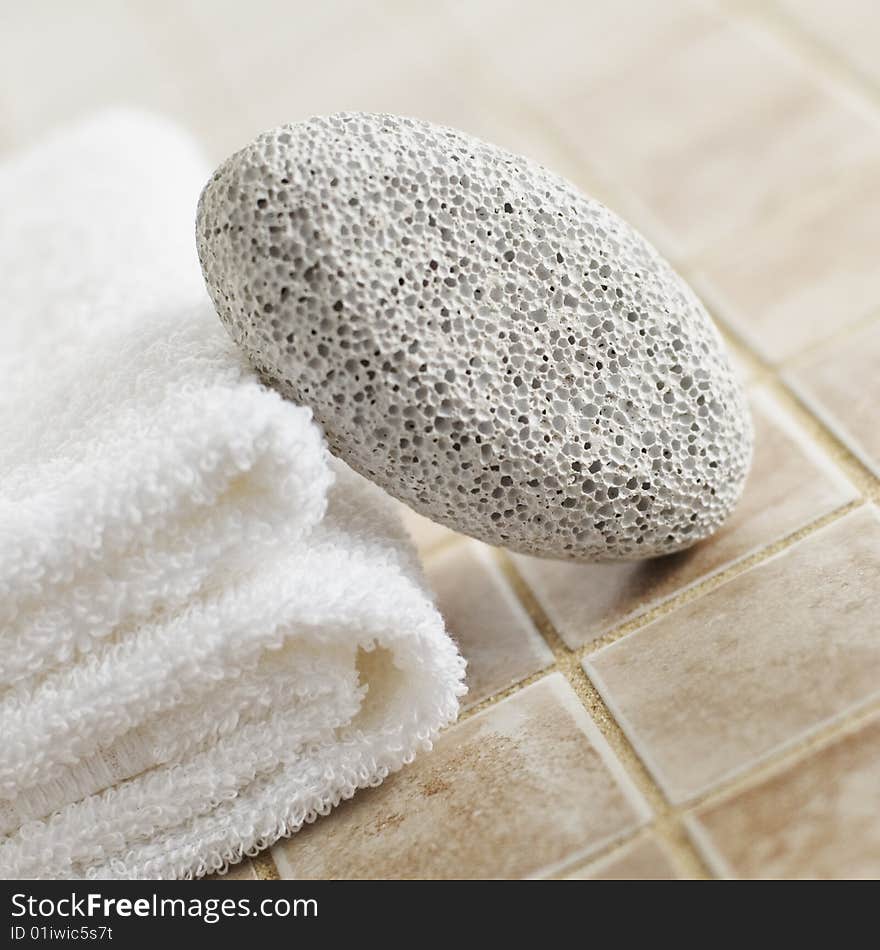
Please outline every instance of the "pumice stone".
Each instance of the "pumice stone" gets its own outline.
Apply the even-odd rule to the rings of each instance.
[[[311,406],[334,454],[427,517],[487,542],[532,555],[590,560],[643,558],[684,549],[718,529],[739,498],[750,462],[752,434],[745,400],[717,331],[695,294],[643,238],[613,213],[538,164],[448,128],[390,115],[336,114],[266,131],[218,168],[201,195],[197,223],[198,250],[207,287],[223,323],[269,384],[294,401]]]

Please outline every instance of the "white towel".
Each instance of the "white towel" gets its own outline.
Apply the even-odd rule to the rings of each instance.
[[[262,386],[226,336],[204,292],[194,249],[193,220],[198,193],[209,172],[187,139],[160,121],[115,112],[65,132],[0,169],[0,701],[0,877],[172,878],[203,875],[265,847],[405,764],[457,715],[465,665],[447,635],[390,504],[380,492],[330,458],[310,413]]]

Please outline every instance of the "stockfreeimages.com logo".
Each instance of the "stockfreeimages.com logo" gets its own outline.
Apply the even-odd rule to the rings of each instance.
[[[140,898],[108,897],[96,892],[80,895],[72,892],[62,898],[38,898],[21,893],[12,894],[12,917],[37,919],[50,918],[91,919],[99,918],[108,921],[134,918],[195,918],[211,925],[224,919],[240,917],[318,917],[317,899],[265,898],[253,901],[248,898],[181,898],[161,897],[156,894]]]

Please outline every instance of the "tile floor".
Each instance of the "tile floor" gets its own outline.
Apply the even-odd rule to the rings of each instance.
[[[654,836],[631,841],[604,857],[564,876],[569,880],[674,880],[679,878],[673,861],[658,840]]]
[[[758,436],[754,466],[742,505],[719,535],[685,554],[636,565],[568,565],[511,556],[462,538],[411,513],[404,514],[453,635],[470,661],[470,706],[429,755],[272,850],[231,870],[230,877],[553,877],[582,879],[725,877],[876,877],[880,875],[880,359],[880,6],[870,0],[545,0],[444,0],[440,3],[260,0],[244,5],[228,0],[94,0],[87,17],[69,3],[53,0],[34,13],[25,4],[0,7],[0,151],[25,143],[56,122],[106,106],[133,104],[171,114],[199,137],[216,161],[264,128],[323,110],[358,109],[405,112],[448,123],[540,159],[616,209],[651,237],[697,288],[732,344],[736,363],[749,385]]]
[[[468,693],[462,705],[464,710],[553,665],[553,653],[539,633],[529,615],[505,579],[489,548],[477,541],[469,540],[460,545],[425,557],[425,568],[428,581],[436,596],[438,606],[445,619],[448,631],[468,660],[467,679]]]
[[[804,402],[875,476],[880,477],[880,421],[877,416],[880,403],[880,321],[875,320],[862,329],[832,343],[794,367],[786,375],[788,383]]]
[[[358,795],[337,810],[332,821],[316,823],[272,850],[281,876],[301,878],[465,878],[538,876],[594,854],[642,826],[650,816],[650,810],[563,675],[555,672],[454,726],[435,743],[434,750],[381,786]]]
[[[880,831],[877,820],[876,796],[880,781],[880,720],[876,715],[862,728],[833,742],[804,759],[775,772],[767,778],[701,807],[688,822],[696,841],[701,842],[711,866],[723,877],[785,878],[838,877],[877,879],[880,875]]]

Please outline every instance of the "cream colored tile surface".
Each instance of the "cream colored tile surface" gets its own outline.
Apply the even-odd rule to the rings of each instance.
[[[160,39],[154,32],[155,16],[145,18],[135,5],[114,0],[95,0],[87,7],[57,0],[40,4],[38,15],[32,5],[9,3],[0,5],[0,82],[13,138],[18,142],[30,141],[58,123],[69,122],[104,107],[133,106],[182,118],[194,115],[185,105],[190,98],[204,108],[209,104],[201,71],[190,67],[204,61],[196,44],[192,44],[189,59],[170,60],[163,55]],[[178,32],[188,35],[185,20],[177,23]]]
[[[636,68],[679,38],[705,28],[708,18],[701,12],[699,1],[668,0],[658,4],[652,0],[591,0],[585,3],[573,3],[568,0],[547,0],[543,4],[512,3],[507,0],[455,0],[447,5],[453,11],[463,35],[467,35],[481,59],[505,81],[509,94],[526,98],[543,111],[575,109],[590,95],[591,88],[605,77]]]
[[[544,872],[560,862],[577,860],[643,822],[647,810],[563,676],[552,674],[445,732],[430,755],[426,755],[376,789],[363,791],[328,819],[322,819],[272,849],[276,864],[284,878],[427,878],[520,877]]]
[[[862,507],[773,558],[665,617],[603,649],[585,661],[585,669],[671,800],[681,802],[754,764],[763,757],[880,694],[880,518],[875,507]]]
[[[880,719],[876,718],[865,727],[765,781],[722,802],[698,811],[695,837],[705,846],[708,859],[721,874],[752,878],[858,878],[876,880],[880,875],[880,732]]]
[[[191,0],[176,5],[146,0],[97,0],[86,12],[77,5],[51,0],[37,21],[28,7],[5,4],[0,13],[0,86],[15,93],[1,97],[13,140],[28,141],[58,121],[109,106],[122,105],[165,112],[196,134],[213,160],[219,161],[264,129],[317,114],[349,110],[398,112],[453,125],[557,165],[557,150],[518,116],[516,105],[489,93],[477,56],[442,8],[384,4],[372,8],[349,0],[314,4],[299,0],[254,0],[248,4]],[[428,37],[431,55],[424,55]]]
[[[414,511],[401,503],[399,507],[403,523],[418,551],[423,557],[440,545],[452,541],[458,536],[449,529],[430,520]]]
[[[727,347],[734,370],[743,386],[748,386],[754,379],[754,371],[752,366],[748,360],[742,347],[728,340]]]
[[[660,844],[653,836],[638,839],[610,855],[567,875],[565,879],[576,880],[675,880],[679,877],[669,856]]]
[[[714,311],[750,340],[759,353],[771,362],[785,361],[804,348],[823,340],[880,309],[880,269],[877,265],[877,236],[880,217],[880,147],[872,157],[844,176],[831,176],[825,186],[803,197],[796,207],[764,220],[760,229],[749,223],[709,250],[698,262],[698,283]]]
[[[196,4],[192,16],[216,49],[235,49],[235,56],[218,57],[219,80],[239,114],[241,145],[261,130],[314,115],[342,111],[394,112],[450,125],[526,153],[547,152],[546,143],[519,120],[514,102],[490,97],[477,57],[444,9],[421,4],[369,5],[346,0],[317,4],[297,3],[292,13],[288,4],[276,0],[256,4],[222,4],[228,11],[219,17],[212,5]]]
[[[209,157],[218,160],[247,141],[248,127],[239,96],[225,87],[217,67],[218,50],[206,46],[183,6],[144,0],[97,0],[86,7],[57,0],[50,0],[39,7],[13,4],[0,5],[0,121],[0,149],[29,143],[56,126],[107,108],[127,108],[163,114],[183,125],[202,143]]]
[[[458,645],[468,664],[467,677],[468,692],[464,704],[466,708],[553,664],[552,653],[492,560],[489,549],[477,542],[469,541],[431,557],[426,564],[426,573],[449,632]]]
[[[568,646],[575,649],[664,600],[755,551],[798,530],[811,521],[856,498],[855,490],[811,443],[772,398],[760,391],[752,400],[757,446],[744,497],[726,525],[713,537],[684,552],[647,561],[579,565],[517,556],[516,564],[547,615]]]
[[[880,19],[876,0],[779,0],[784,12],[815,38],[818,43],[835,52],[843,61],[848,63],[871,83],[880,86]]]
[[[788,381],[810,408],[826,422],[875,475],[880,476],[880,319],[859,332],[824,348],[788,374]],[[880,316],[880,293],[877,302]]]
[[[636,66],[622,62],[618,74],[591,88],[577,109],[567,109],[558,119],[598,165],[631,193],[643,210],[636,217],[657,222],[665,229],[664,247],[676,257],[693,255],[738,227],[757,228],[835,175],[843,175],[857,161],[878,147],[878,125],[849,99],[817,81],[803,62],[763,32],[720,21],[706,30],[687,32],[641,57]]]
[[[266,127],[324,112],[357,109],[406,113],[453,125],[542,162],[619,211],[677,260],[743,348],[741,363],[779,366],[804,403],[880,477],[880,326],[880,272],[876,260],[880,191],[880,7],[871,0],[777,0],[772,4],[707,0],[453,1],[441,4],[287,0],[157,0],[95,0],[87,6],[48,0],[44,4],[0,4],[0,151],[31,140],[57,124],[110,105],[162,111],[189,129],[217,162]],[[745,499],[725,530],[689,553],[640,565],[571,565],[523,560],[518,565],[551,622],[574,649],[683,590],[801,528],[814,532],[792,550],[691,601],[596,654],[587,666],[631,740],[667,793],[680,802],[779,753],[810,730],[832,730],[880,687],[878,515],[862,509],[817,532],[811,526],[852,498],[852,488],[766,394],[757,396],[758,450]],[[645,810],[577,697],[557,673],[449,729],[430,755],[273,850],[282,873],[315,876],[572,876],[598,879],[675,876],[662,840],[639,826]],[[714,869],[739,876],[878,876],[878,740],[876,723],[781,770],[687,819]],[[449,623],[470,661],[471,702],[543,669],[551,655],[482,548],[414,515],[405,519],[435,578]],[[254,879],[254,865],[246,860],[225,877]]]

